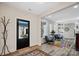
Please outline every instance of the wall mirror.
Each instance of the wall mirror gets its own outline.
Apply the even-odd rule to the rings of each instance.
[[[29,21],[21,19],[17,19],[17,49],[21,49],[22,48],[30,46],[29,45],[29,38],[30,26],[29,28],[30,22]]]

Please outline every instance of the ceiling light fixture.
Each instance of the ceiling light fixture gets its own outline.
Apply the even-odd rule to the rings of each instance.
[[[78,5],[74,5],[76,6],[73,6],[73,8],[78,8]]]

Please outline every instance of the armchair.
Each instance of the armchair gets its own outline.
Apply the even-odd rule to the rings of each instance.
[[[47,36],[45,36],[45,39],[46,43],[50,42],[54,42],[54,39],[53,41],[54,38],[50,38]]]

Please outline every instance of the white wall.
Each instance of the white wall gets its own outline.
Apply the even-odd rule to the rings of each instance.
[[[30,14],[27,14],[27,12],[24,12],[22,11],[9,6],[1,5],[0,6],[0,17],[4,16],[8,19],[10,19],[10,25],[9,23],[7,30],[8,28],[8,35],[7,44],[9,48],[9,49],[11,52],[16,51],[16,22],[17,18],[28,20],[30,21],[30,46],[37,45],[41,45],[41,40],[40,35],[41,37],[40,33],[40,29],[41,31],[40,26],[40,21],[39,23],[40,19],[38,16],[28,13]],[[1,26],[2,26],[0,23],[0,51],[1,51],[3,44],[3,40],[1,38],[1,32],[3,31]],[[0,20],[1,20],[1,19],[0,18]]]

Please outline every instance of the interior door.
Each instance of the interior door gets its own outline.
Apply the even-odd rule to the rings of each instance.
[[[18,19],[17,20],[17,49],[19,49],[24,48],[29,46],[29,36],[30,28],[29,25],[30,27],[30,22],[26,20]]]

